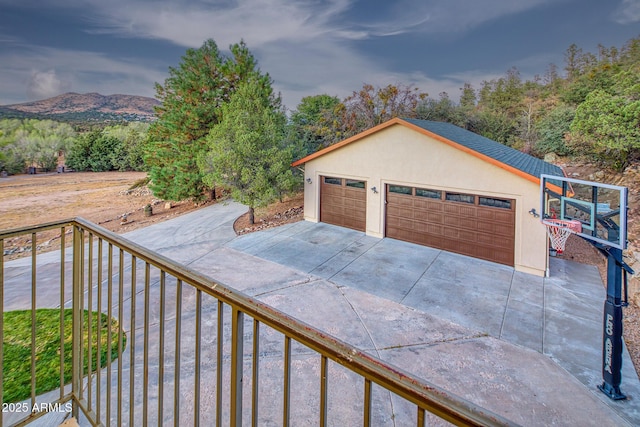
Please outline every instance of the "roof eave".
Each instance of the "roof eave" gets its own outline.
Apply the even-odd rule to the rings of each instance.
[[[291,166],[294,167],[298,166],[316,158],[320,157],[330,152],[356,141],[390,126],[400,123],[407,125],[410,124],[398,118],[395,118],[388,121],[364,131],[344,140],[309,155],[292,163]]]
[[[372,134],[388,127],[398,124],[405,126],[424,135],[435,139],[441,142],[489,163],[523,178],[538,185],[540,184],[540,177],[530,174],[470,148],[414,124],[398,118],[393,119],[369,129],[317,152],[311,154],[291,164],[291,166],[295,167],[322,156],[328,153]]]

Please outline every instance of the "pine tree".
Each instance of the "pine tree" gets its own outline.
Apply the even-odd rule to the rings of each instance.
[[[209,39],[198,49],[188,49],[177,68],[169,67],[169,75],[163,85],[156,83],[156,97],[163,103],[156,109],[157,119],[150,128],[148,141],[145,145],[145,162],[151,178],[151,188],[155,195],[167,200],[202,199],[215,183],[205,184],[196,160],[207,148],[204,139],[214,125],[219,123],[221,116],[221,108],[230,98],[240,83],[250,78],[270,83],[269,75],[261,75],[256,61],[243,42],[230,46],[231,56],[225,56],[219,50],[214,40]]]
[[[274,96],[270,83],[256,79],[251,79],[241,85],[231,97],[230,102],[222,107],[222,121],[212,129],[207,139],[208,151],[200,156],[199,163],[208,184],[219,183],[231,188],[234,199],[249,206],[250,222],[254,224],[254,209],[272,202],[294,185],[294,180],[290,165],[292,158],[292,148],[285,146],[285,133],[286,117],[280,106],[280,98]]]

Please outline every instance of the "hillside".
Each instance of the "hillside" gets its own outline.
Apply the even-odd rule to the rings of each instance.
[[[0,106],[0,118],[26,118],[49,119],[72,122],[136,121],[154,121],[154,106],[159,105],[159,101],[153,98],[139,96],[116,94],[107,96],[96,93],[79,94],[75,93],[67,93],[47,99],[24,103]]]

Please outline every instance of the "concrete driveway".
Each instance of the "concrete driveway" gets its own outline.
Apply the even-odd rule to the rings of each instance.
[[[523,425],[640,425],[640,383],[629,358],[625,355],[622,389],[631,399],[615,403],[596,390],[600,377],[603,288],[596,268],[553,258],[551,278],[542,278],[515,272],[512,268],[399,241],[369,237],[360,232],[324,224],[300,222],[239,237],[233,232],[232,223],[247,208],[234,202],[217,204],[181,217],[129,233],[123,236],[279,309],[399,367]],[[12,282],[24,283],[25,261],[9,262],[5,296],[18,305],[23,293],[27,307],[30,296],[24,286],[9,289]],[[379,399],[395,410],[395,419],[382,420],[376,425],[405,425],[409,422],[400,402],[388,395]],[[293,355],[299,365],[313,370],[314,356],[303,352]],[[308,402],[293,406],[303,420]],[[210,384],[203,382],[202,396],[208,396]],[[205,359],[203,369],[215,361]],[[149,360],[150,371],[158,366]],[[186,327],[184,339],[192,332]],[[260,416],[271,416],[266,409]]]
[[[606,404],[627,417],[633,424],[640,425],[640,383],[626,348],[623,363],[623,391],[631,397],[625,401],[612,401],[595,388],[602,383],[601,367],[602,353],[602,313],[606,292],[596,267],[551,257],[550,277],[544,278],[516,271],[510,267],[401,241],[369,237],[360,232],[321,223],[316,224],[304,221],[240,237],[228,243],[228,247],[308,273],[337,285],[360,290],[451,322],[515,345],[525,347],[547,356],[578,380]]]
[[[238,237],[231,230],[232,223],[246,208],[233,202],[211,207],[166,223],[135,232],[127,236],[222,282],[237,288],[344,340],[371,350],[378,356],[433,381],[434,371],[424,367],[442,365],[442,352],[446,348],[446,360],[471,358],[468,368],[453,372],[450,365],[444,369],[441,386],[499,413],[513,416],[504,395],[520,396],[533,407],[517,410],[540,414],[546,412],[560,418],[538,419],[541,425],[564,420],[573,425],[586,413],[577,396],[594,397],[633,424],[640,425],[640,381],[625,349],[622,389],[631,399],[614,403],[595,388],[601,383],[602,313],[605,291],[596,267],[551,258],[551,277],[543,278],[516,271],[510,267],[392,239],[378,239],[353,230],[321,223],[299,222]],[[443,343],[432,342],[427,331],[410,326],[412,316],[420,317],[416,324],[433,323],[446,330],[441,321],[464,327],[463,340]],[[365,331],[376,330],[382,343],[372,344],[348,333],[336,325],[362,322]],[[357,317],[342,323],[331,309],[341,307],[345,298],[354,307],[357,297],[370,302],[355,310]],[[150,228],[169,226],[177,231],[169,233],[172,239],[181,239],[175,244],[150,240]],[[506,371],[512,371],[499,387],[503,391],[490,397],[492,387],[479,379],[486,368],[495,381]],[[396,351],[393,357],[385,358],[382,349],[395,346],[414,347],[411,352]],[[402,311],[405,323],[386,313]],[[579,382],[583,386],[569,392],[565,387]],[[520,414],[520,423],[531,424],[526,415]],[[374,326],[363,320],[367,309]],[[594,423],[591,413],[585,423]],[[426,335],[413,342],[422,332]]]

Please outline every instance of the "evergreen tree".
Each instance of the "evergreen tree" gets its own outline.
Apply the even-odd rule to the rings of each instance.
[[[163,103],[156,109],[157,119],[149,129],[149,137],[145,147],[145,162],[151,178],[150,187],[156,196],[169,200],[200,199],[204,197],[206,191],[212,189],[215,183],[205,184],[196,159],[206,151],[207,146],[204,139],[214,125],[219,123],[221,116],[221,108],[230,98],[240,83],[250,78],[259,80],[265,84],[272,82],[267,75],[261,75],[257,67],[257,62],[243,42],[230,46],[231,56],[227,57],[220,52],[215,42],[209,38],[199,49],[188,49],[177,68],[169,67],[169,77],[165,80],[164,85],[156,84],[156,97]]]
[[[446,92],[441,92],[438,100],[428,97],[419,103],[416,109],[416,117],[420,119],[444,122],[455,124],[461,126],[465,125],[460,106],[455,104],[449,97]]]
[[[296,111],[292,112],[289,128],[291,133],[290,137],[300,145],[300,158],[305,156],[327,146],[331,133],[332,124],[330,119],[335,109],[341,102],[338,97],[323,94],[321,95],[303,97]]]
[[[606,161],[619,170],[623,170],[627,165],[629,161],[637,157],[640,153],[640,100],[631,100],[623,96],[611,95],[602,90],[595,90],[587,96],[586,100],[577,108],[575,117],[570,128],[574,144],[585,143],[588,148],[582,147],[583,151],[590,152],[597,157]]]
[[[270,84],[263,80],[251,79],[241,85],[232,96],[228,104],[222,106],[222,121],[213,128],[206,139],[208,151],[201,155],[198,162],[207,184],[219,183],[231,188],[234,199],[249,206],[250,222],[254,224],[254,209],[272,202],[294,185],[293,175],[290,166],[293,157],[291,148],[285,146],[285,133],[286,117],[281,108],[279,97],[274,96]]]
[[[554,153],[561,156],[572,154],[572,149],[566,142],[566,135],[569,133],[570,127],[575,115],[575,108],[564,105],[559,105],[540,120],[538,127],[539,138],[534,148],[535,153],[542,156],[548,153]]]

